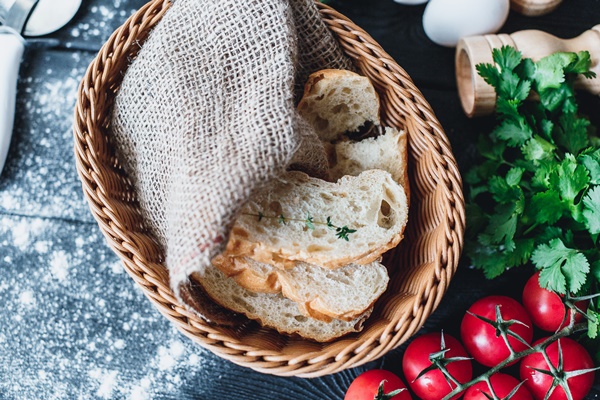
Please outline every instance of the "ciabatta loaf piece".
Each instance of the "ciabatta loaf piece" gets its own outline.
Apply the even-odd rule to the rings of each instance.
[[[346,175],[356,176],[367,170],[378,169],[390,172],[394,180],[402,184],[406,192],[408,187],[407,164],[407,137],[405,132],[391,127],[386,127],[383,134],[379,136],[366,138],[359,141],[349,140],[340,141],[332,145],[330,151],[333,152],[330,163],[330,172],[333,180],[335,181]]]
[[[333,270],[302,262],[291,268],[284,270],[271,265],[259,262],[247,257],[225,257],[219,256],[213,259],[213,264],[228,276],[233,278],[241,286],[254,292],[279,293],[297,303],[301,312],[305,315],[328,322],[334,319],[350,321],[358,317],[373,305],[377,299],[386,290],[389,279],[386,267],[378,262],[374,262],[366,265],[352,264]]]
[[[355,177],[346,176],[333,183],[310,177],[302,172],[289,172],[269,184],[253,197],[242,210],[233,226],[224,256],[233,257],[245,256],[281,268],[290,268],[301,262],[318,265],[326,268],[335,269],[352,263],[367,264],[376,260],[387,250],[397,245],[402,238],[408,215],[407,197],[402,186],[393,180],[390,173],[380,170],[368,170]]]
[[[380,125],[379,110],[379,98],[373,86],[368,78],[346,70],[321,70],[310,75],[305,87],[303,96],[298,106],[299,113],[314,127],[322,141],[335,141],[347,132],[356,132],[364,125]]]
[[[249,318],[258,321],[264,326],[275,329],[281,333],[290,334],[297,334],[321,342],[327,342],[346,334],[360,331],[372,310],[370,309],[352,321],[343,321],[334,319],[327,323],[305,316],[300,312],[296,303],[278,294],[257,293],[248,290],[236,284],[234,280],[227,277],[215,267],[208,267],[203,275],[193,274],[191,278],[202,286],[209,296],[218,304],[233,311],[244,314]]]

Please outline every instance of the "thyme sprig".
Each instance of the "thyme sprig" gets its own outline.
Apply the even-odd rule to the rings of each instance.
[[[311,230],[315,230],[315,225],[321,225],[326,227],[331,230],[334,230],[338,239],[349,241],[349,234],[357,232],[357,229],[351,229],[346,225],[342,226],[338,226],[334,224],[330,216],[327,217],[325,222],[319,221],[315,221],[313,216],[311,216],[309,212],[304,219],[288,217],[283,214],[273,215],[268,215],[260,211],[255,214],[253,213],[244,213],[243,215],[257,217],[259,222],[265,219],[276,219],[281,224],[286,226],[289,221],[300,222],[304,223],[307,228]]]

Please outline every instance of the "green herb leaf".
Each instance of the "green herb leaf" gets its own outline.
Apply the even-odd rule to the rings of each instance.
[[[502,244],[506,247],[507,251],[513,251],[515,247],[513,239],[516,231],[518,215],[516,212],[516,204],[508,204],[507,206],[501,207],[502,211],[497,214],[495,218],[491,220],[485,232],[488,239],[490,244]],[[485,236],[481,235],[483,239]]]
[[[482,76],[485,81],[492,86],[495,87],[499,86],[500,80],[500,72],[497,67],[488,63],[480,64],[476,65],[476,69],[479,75]]]
[[[330,229],[335,229],[335,227],[332,222],[330,216],[328,216],[326,220],[326,226]]]
[[[514,167],[509,170],[507,174],[506,179],[507,184],[511,187],[514,187],[518,185],[521,181],[523,174],[526,170],[524,168]]]
[[[571,64],[577,61],[577,56],[573,53],[557,52],[543,58],[536,62],[536,70],[533,77],[534,81],[536,82],[538,91],[543,91],[549,88],[558,89],[565,80],[565,69]]]
[[[586,227],[591,234],[594,235],[600,234],[600,186],[596,186],[591,189],[583,199],[584,210],[583,211],[583,215],[585,222]]]
[[[514,70],[521,62],[522,58],[522,53],[514,48],[510,46],[503,46],[499,49],[496,48],[492,50],[492,57],[494,61],[499,67],[501,71],[509,70],[510,71]]]
[[[336,236],[341,239],[345,239],[343,240],[349,241],[348,234],[356,232],[356,230],[355,229],[351,229],[346,226],[342,226],[344,227],[340,227],[336,228]]]
[[[588,337],[594,340],[597,336],[599,327],[600,327],[600,314],[590,308],[589,307],[586,313],[588,322]]]
[[[562,198],[566,201],[573,202],[581,190],[582,191],[588,184],[590,179],[586,168],[578,164],[576,159],[571,154],[567,154],[565,158],[549,176],[551,184],[558,189]]]
[[[590,183],[595,185],[600,184],[600,149],[580,155],[581,164],[585,166],[588,169],[590,177]]]
[[[313,230],[315,229],[314,224],[314,220],[312,216],[308,213],[306,218],[305,223],[308,229]]]
[[[529,238],[527,239],[514,239],[515,247],[512,252],[505,252],[504,262],[508,268],[515,267],[519,266],[525,263],[529,260],[534,249],[535,243],[534,239]]]
[[[536,135],[532,138],[526,142],[522,148],[522,152],[526,160],[533,161],[537,161],[551,159],[554,157],[556,146],[541,137]]]
[[[502,140],[506,141],[509,146],[514,147],[519,147],[521,146],[532,137],[532,130],[526,123],[522,122],[518,124],[511,120],[507,120],[497,127],[492,133],[492,135]]]
[[[565,147],[567,151],[575,155],[578,155],[580,151],[589,146],[588,134],[587,131],[591,121],[582,118],[578,118],[574,113],[564,113],[559,117],[560,129],[557,129],[556,136],[556,143]]]
[[[552,190],[547,190],[549,191],[536,193],[531,199],[530,208],[533,218],[540,223],[544,223],[553,224],[559,220],[566,208],[556,191]]]
[[[286,219],[284,215],[282,214],[281,213],[278,217],[278,222],[281,224],[286,225],[287,223],[286,224]]]
[[[554,239],[547,244],[539,245],[533,253],[531,259],[532,261],[540,271],[540,285],[545,288],[561,294],[566,294],[567,290],[571,293],[577,293],[586,280],[587,273],[590,271],[590,265],[586,257],[576,249],[568,249],[560,239]]]
[[[591,69],[592,63],[591,57],[589,51],[579,51],[577,55],[575,62],[565,68],[565,73],[581,74],[588,78],[593,78],[596,76],[595,72],[589,70]]]

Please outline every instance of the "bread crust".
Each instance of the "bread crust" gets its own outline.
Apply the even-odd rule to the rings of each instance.
[[[274,294],[281,293],[286,297],[296,302],[304,315],[326,322],[331,322],[332,319],[339,319],[345,321],[352,321],[373,306],[378,297],[386,290],[389,279],[385,267],[378,261],[360,268],[372,269],[372,275],[366,275],[371,279],[375,278],[375,282],[368,287],[364,296],[372,300],[368,303],[364,303],[358,308],[349,308],[340,313],[333,310],[334,306],[315,291],[312,298],[307,298],[298,292],[299,282],[287,271],[270,266],[266,266],[261,273],[255,271],[249,263],[253,262],[256,266],[256,261],[247,258],[229,257],[221,255],[212,259],[212,264],[230,278],[234,279],[237,284],[253,292]],[[333,279],[347,280],[348,276],[353,277],[354,272],[358,273],[355,266],[346,266],[346,272],[341,271],[338,279],[335,275]],[[308,268],[321,268],[317,266],[308,266]]]
[[[335,319],[327,322],[307,318],[303,321],[299,322],[295,326],[276,323],[266,310],[246,304],[242,301],[236,301],[237,296],[230,296],[230,293],[223,293],[219,284],[226,283],[226,290],[245,290],[232,281],[225,282],[229,278],[211,266],[204,274],[195,273],[190,276],[190,280],[204,289],[209,297],[217,304],[238,313],[244,314],[247,318],[257,321],[263,326],[277,330],[281,334],[296,335],[319,342],[329,342],[347,334],[361,331],[365,322],[373,311],[371,307],[356,318],[348,322]],[[279,295],[263,293],[256,293],[245,300],[283,303],[287,304],[287,312],[294,314],[292,307],[293,302]],[[318,326],[318,330],[307,328],[311,326]]]
[[[368,78],[348,70],[325,69],[311,73],[304,87],[303,95],[297,107],[300,114],[312,124],[322,141],[337,141],[345,132],[354,132],[367,121],[376,125],[380,125],[380,98],[374,87]],[[336,83],[349,81],[360,82],[366,87],[368,94],[360,91],[344,96],[338,96],[331,98],[333,88],[321,87],[323,81]],[[352,122],[347,126],[343,126],[349,119],[330,129],[320,125],[331,118],[325,118],[335,116],[337,107],[349,106],[348,101],[342,101],[342,98],[348,100],[348,97],[358,102],[355,108],[346,107],[346,116],[352,116]],[[357,121],[355,117],[364,112],[362,120]]]

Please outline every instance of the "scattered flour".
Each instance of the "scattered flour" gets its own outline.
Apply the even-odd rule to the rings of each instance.
[[[189,391],[199,379],[214,369],[215,356],[183,337],[170,322],[155,309],[128,275],[122,273],[121,263],[107,246],[95,223],[80,222],[4,215],[0,214],[0,240],[4,253],[0,261],[0,295],[6,312],[0,315],[0,377],[0,398],[105,399],[159,399]],[[20,343],[8,347],[3,343]]]
[[[53,253],[50,260],[50,266],[52,275],[61,282],[65,282],[68,278],[70,265],[69,264],[69,256],[63,251],[58,251]]]
[[[73,112],[79,84],[95,54],[91,53],[33,49],[27,52],[21,71],[28,71],[19,80],[16,121],[11,149],[0,184],[0,292],[5,312],[0,314],[0,398],[36,399],[150,399],[181,395],[214,368],[215,356],[186,339],[150,303],[136,284],[125,274],[121,263],[107,246],[84,200],[73,156]],[[74,21],[65,32],[72,41],[100,45],[144,0],[106,0],[102,6],[84,3],[80,21]]]
[[[27,306],[32,306],[36,304],[35,296],[34,292],[30,290],[26,290],[22,292],[21,292],[19,296],[19,301],[22,305]]]
[[[108,399],[112,398],[113,391],[117,383],[118,371],[113,370],[111,371],[104,371],[97,369],[93,369],[89,374],[93,379],[97,380],[100,384],[96,394],[103,399]]]

